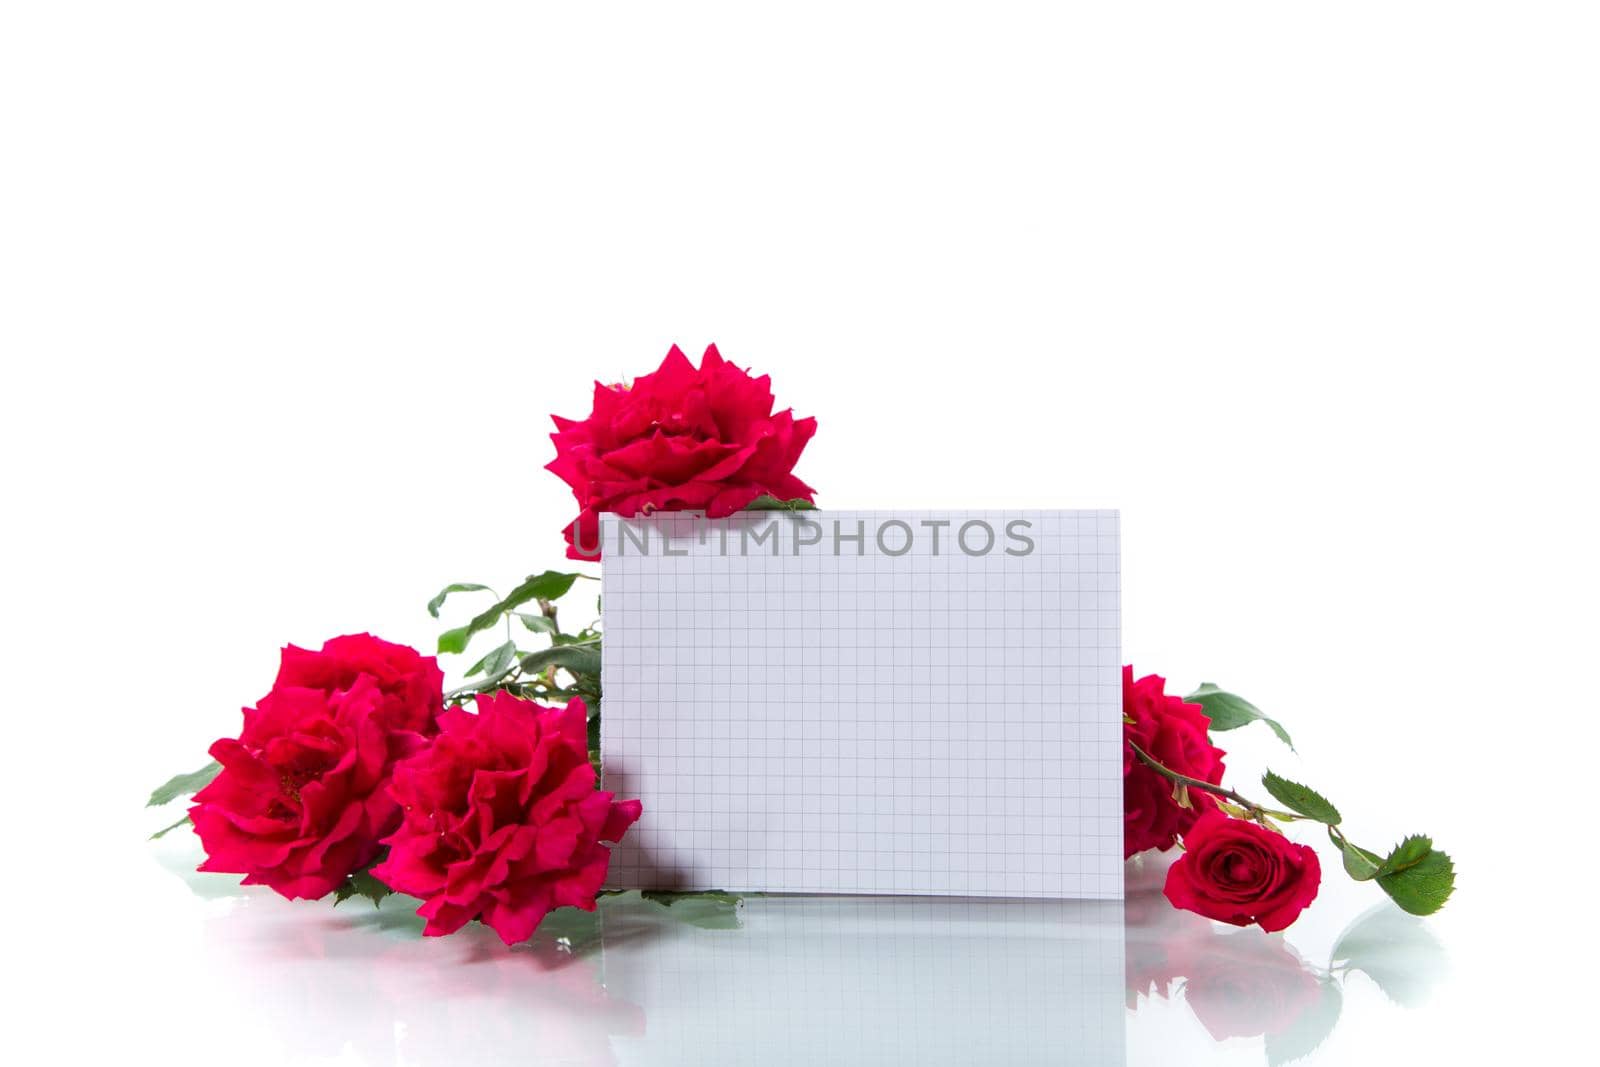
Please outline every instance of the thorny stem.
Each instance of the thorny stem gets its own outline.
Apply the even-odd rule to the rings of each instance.
[[[1195,788],[1224,797],[1245,809],[1254,820],[1266,825],[1268,817],[1290,821],[1305,818],[1296,814],[1266,808],[1231,789],[1183,774],[1166,767],[1147,753],[1133,741],[1127,739],[1126,743],[1140,761],[1161,775],[1176,783],[1191,788]]]

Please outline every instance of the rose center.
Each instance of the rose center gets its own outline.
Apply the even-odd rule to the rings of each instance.
[[[317,769],[302,767],[279,772],[279,787],[285,795],[295,803],[299,803],[301,798],[300,793],[304,785],[318,777],[321,772]]]

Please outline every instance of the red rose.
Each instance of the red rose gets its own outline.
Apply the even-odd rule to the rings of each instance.
[[[700,510],[712,517],[729,516],[765,493],[781,499],[813,500],[813,490],[790,472],[816,428],[815,418],[795,419],[789,409],[774,414],[770,381],[724,361],[714,345],[707,347],[699,370],[673,345],[659,369],[625,386],[595,384],[592,414],[580,422],[554,416],[557,457],[547,467],[570,485],[581,511],[566,531],[569,559],[594,559],[600,556],[598,520],[601,511],[630,516],[658,511]]]
[[[443,675],[434,656],[423,656],[410,647],[388,642],[365,633],[332,638],[317,652],[290,645],[283,650],[275,688],[288,686],[320,689],[331,692],[349,688],[361,674],[371,677],[384,697],[379,714],[386,728],[430,734],[436,731],[433,721],[443,709]]]
[[[1151,674],[1134,682],[1132,666],[1123,667],[1124,716],[1124,858],[1148,849],[1169,849],[1202,812],[1215,809],[1213,796],[1200,789],[1187,789],[1190,808],[1182,807],[1175,798],[1174,784],[1138,759],[1129,743],[1135,744],[1169,770],[1214,784],[1222,780],[1224,751],[1213,746],[1208,735],[1210,720],[1201,707],[1164,693],[1164,678]]]
[[[386,789],[393,764],[424,744],[442,704],[442,676],[434,659],[364,634],[332,639],[319,653],[288,646],[273,690],[245,713],[240,738],[218,740],[209,750],[223,768],[213,781],[197,793],[189,813],[208,857],[199,870],[243,874],[245,884],[265,884],[288,898],[323,896],[376,857],[380,840],[398,825],[400,811]]]
[[[476,917],[494,929],[508,945],[528,939],[549,910],[567,904],[591,911],[607,873],[611,853],[602,842],[617,842],[641,813],[639,801],[615,802],[612,793],[596,790],[595,770],[588,760],[585,704],[575,699],[565,707],[547,707],[499,692],[477,696],[477,714],[455,707],[440,716],[441,733],[429,747],[397,767],[391,791],[406,812],[400,828],[385,841],[391,852],[371,873],[395,890],[424,899],[417,913],[427,919],[425,935],[448,935]]]
[[[1287,928],[1316,897],[1320,882],[1320,864],[1314,851],[1254,822],[1232,818],[1214,809],[1200,816],[1183,838],[1185,851],[1169,870],[1163,892],[1174,906],[1238,926],[1256,923],[1269,933]]]

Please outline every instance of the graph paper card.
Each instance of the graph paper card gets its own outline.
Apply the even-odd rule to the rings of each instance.
[[[604,636],[602,742],[605,788],[644,802],[644,816],[613,851],[609,884],[618,887],[819,893],[1120,898],[1122,891],[1121,710],[1118,524],[1109,511],[749,512],[717,520],[684,514],[601,520]]]

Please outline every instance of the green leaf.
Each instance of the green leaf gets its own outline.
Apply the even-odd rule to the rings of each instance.
[[[1438,911],[1453,893],[1455,878],[1453,863],[1447,854],[1441,851],[1430,849],[1426,854],[1409,866],[1387,873],[1380,873],[1377,877],[1378,884],[1402,909],[1414,915],[1428,915]]]
[[[597,644],[584,645],[558,645],[523,656],[519,664],[525,676],[509,688],[518,695],[528,698],[555,700],[583,696],[593,705],[599,700],[598,684],[601,662],[601,655]],[[453,701],[500,687],[502,676],[490,675],[484,679],[448,693],[446,698]],[[575,680],[570,687],[552,685],[539,675],[553,667],[565,669],[573,675]]]
[[[1292,811],[1301,815],[1329,825],[1337,825],[1342,819],[1336,807],[1315,791],[1305,786],[1284,779],[1268,770],[1262,778],[1263,785],[1272,796]]]
[[[498,651],[498,647],[484,656],[477,661],[465,671],[464,677],[470,678],[481,672],[491,656]]]
[[[183,818],[172,824],[150,835],[149,840],[158,840],[173,830],[191,823],[190,817],[186,814]]]
[[[440,654],[449,653],[460,653],[464,651],[472,636],[477,630],[470,625],[449,630],[441,634],[437,641],[436,651]]]
[[[557,632],[555,624],[553,620],[541,614],[518,613],[517,617],[527,630],[540,633],[553,634]]]
[[[528,577],[505,598],[475,617],[464,626],[447,631],[438,638],[438,653],[459,653],[464,651],[474,634],[494,626],[506,612],[532,600],[554,600],[565,594],[580,575],[566,572],[546,571],[540,574]]]
[[[466,677],[472,677],[480,672],[484,672],[486,679],[496,679],[505,674],[516,659],[517,649],[514,643],[508,641],[494,649],[475,664],[466,673]]]
[[[565,702],[577,697],[588,697],[592,694],[574,687],[548,686],[536,682],[520,686],[521,692],[516,694],[528,699],[557,702]],[[590,700],[591,705],[595,702]]]
[[[538,575],[529,577],[508,596],[504,602],[506,608],[514,607],[532,600],[557,600],[566,593],[581,575],[574,572],[545,571]]]
[[[360,896],[370,900],[376,908],[383,898],[393,893],[392,889],[372,875],[367,868],[351,874],[335,891],[334,907],[355,896]]]
[[[1432,843],[1429,837],[1421,835],[1413,835],[1406,838],[1392,850],[1388,857],[1384,860],[1379,872],[1380,875],[1394,873],[1411,867],[1422,861],[1432,850]]]
[[[198,770],[184,774],[176,775],[152,792],[147,802],[147,807],[160,806],[168,803],[182,796],[193,794],[211,782],[223,768],[214,760]]]
[[[763,494],[744,506],[742,510],[751,511],[805,511],[816,510],[816,504],[802,499],[783,500],[771,495]]]
[[[537,674],[552,666],[563,668],[575,674],[598,675],[601,668],[601,654],[598,647],[593,645],[558,645],[524,656],[521,661],[521,668],[525,674]]]
[[[492,591],[488,586],[475,583],[454,583],[447,586],[428,602],[427,609],[432,618],[439,618],[439,610],[451,593],[481,591]]]
[[[1374,879],[1382,865],[1382,858],[1346,840],[1342,841],[1330,831],[1330,839],[1342,850],[1344,870],[1356,881],[1365,881]]]
[[[1294,745],[1286,729],[1277,721],[1267,716],[1252,704],[1240,696],[1223,690],[1208,681],[1184,698],[1186,702],[1201,704],[1210,719],[1212,732],[1221,732],[1236,729],[1254,721],[1261,721],[1271,728],[1281,741],[1293,750]]]

